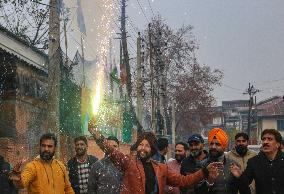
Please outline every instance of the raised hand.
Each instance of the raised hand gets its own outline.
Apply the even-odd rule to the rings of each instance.
[[[230,167],[230,170],[233,175],[233,176],[237,177],[237,178],[241,176],[242,172],[242,171],[239,166],[234,163],[232,163]]]
[[[25,163],[27,160],[27,158],[25,158],[23,159],[16,163],[16,164],[13,168],[11,172],[9,172],[9,179],[15,181],[17,181],[21,179],[21,170],[20,170],[23,163]]]
[[[92,118],[88,123],[88,131],[92,134],[95,139],[99,139],[100,137],[100,133],[96,128],[96,124],[95,126],[96,122],[95,118]]]

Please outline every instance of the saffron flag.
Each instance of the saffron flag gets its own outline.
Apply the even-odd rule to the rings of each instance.
[[[80,32],[84,34],[85,36],[86,34],[86,28],[84,18],[81,4],[81,0],[77,0],[77,20],[78,26],[80,30]]]

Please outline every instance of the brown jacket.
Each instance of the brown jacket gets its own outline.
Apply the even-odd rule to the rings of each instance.
[[[110,160],[120,169],[124,172],[123,182],[123,186],[120,193],[123,194],[145,194],[145,177],[144,168],[142,162],[135,157],[134,156],[126,155],[118,151],[111,149],[107,148],[110,153]],[[175,187],[183,186],[187,186],[194,185],[201,181],[205,177],[204,173],[200,170],[190,175],[185,176],[178,174],[173,173],[169,171],[167,165],[159,163],[151,159],[151,162],[157,178],[159,190],[159,194],[164,194],[164,189],[166,185],[177,186]]]

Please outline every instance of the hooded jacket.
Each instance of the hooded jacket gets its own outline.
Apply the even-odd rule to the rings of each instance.
[[[19,187],[22,188],[27,188],[29,194],[74,194],[74,192],[69,181],[69,178],[65,167],[59,160],[53,159],[50,164],[45,162],[41,158],[37,158],[27,164],[21,174],[21,180],[13,182]]]

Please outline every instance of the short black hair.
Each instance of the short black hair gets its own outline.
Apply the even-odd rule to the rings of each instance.
[[[182,145],[186,151],[189,150],[189,146],[185,143],[183,142],[180,142],[176,143],[175,147],[178,145]]]
[[[274,135],[276,141],[281,144],[282,142],[282,137],[279,131],[278,131],[274,129],[264,129],[266,130],[262,131],[261,136],[261,140],[265,134],[270,134]]]
[[[83,141],[87,146],[88,144],[88,142],[86,137],[84,136],[79,136],[74,139],[74,144],[75,144],[79,141]]]
[[[161,151],[167,147],[168,147],[168,145],[169,143],[167,138],[162,137],[158,139],[157,142],[157,146],[159,151]]]
[[[40,138],[40,146],[43,140],[48,140],[49,139],[54,141],[54,145],[56,148],[57,144],[57,139],[54,133],[47,133],[43,134]]]
[[[113,140],[114,141],[119,145],[119,139],[118,141],[117,137],[113,136],[110,136],[105,139],[109,140]]]
[[[236,141],[239,137],[243,137],[245,140],[249,141],[249,137],[247,133],[243,132],[240,132],[235,135],[235,139]]]

